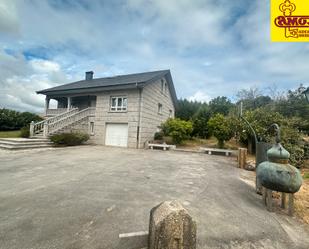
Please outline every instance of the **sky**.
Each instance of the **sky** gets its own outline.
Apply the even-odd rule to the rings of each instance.
[[[42,112],[44,105],[44,96],[37,95],[35,91],[83,79],[85,71],[94,71],[94,78],[123,74],[165,69],[170,68],[178,98],[186,98],[199,101],[208,101],[218,96],[226,96],[233,100],[239,90],[255,86],[265,91],[271,86],[276,86],[278,90],[286,90],[296,88],[301,84],[309,87],[309,43],[274,43],[270,42],[269,17],[269,0],[263,0],[134,0],[0,0],[0,108],[8,108],[23,111]]]

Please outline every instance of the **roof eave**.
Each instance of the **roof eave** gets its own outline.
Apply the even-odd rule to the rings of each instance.
[[[114,86],[105,86],[95,87],[83,88],[71,89],[50,91],[44,90],[35,92],[38,94],[42,94],[48,96],[68,95],[75,94],[80,94],[93,93],[103,91],[122,90],[132,89],[139,88],[143,87],[144,83],[145,82],[140,82],[142,83],[133,83],[120,85]]]

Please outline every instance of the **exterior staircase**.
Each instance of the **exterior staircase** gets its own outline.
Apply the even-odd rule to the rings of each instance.
[[[55,116],[36,123],[31,122],[30,127],[30,138],[0,138],[0,149],[13,150],[31,149],[38,148],[45,148],[52,147],[52,143],[48,137],[54,134],[62,133],[69,127],[91,116],[94,116],[95,108],[88,107],[88,108],[81,110],[74,108],[68,111]]]
[[[49,139],[43,139],[45,138],[38,139],[18,138],[0,138],[0,149],[11,150],[21,150],[39,148],[47,148],[52,147],[52,142],[49,141]]]
[[[52,135],[56,134],[61,133],[65,130],[65,128],[69,127],[91,116],[94,116],[95,110],[95,108],[94,108],[89,107],[81,110],[77,109],[79,108],[74,108],[68,111],[42,121],[37,123],[32,122],[30,125],[30,137],[33,138],[47,138]]]

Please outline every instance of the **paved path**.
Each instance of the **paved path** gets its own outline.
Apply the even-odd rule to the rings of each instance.
[[[179,199],[197,221],[198,235],[198,248],[251,248],[284,249],[301,248],[308,249],[309,242],[308,229],[293,218],[278,214],[267,212],[261,202],[261,197],[255,194],[253,187],[240,179],[241,170],[235,168],[236,164],[234,159],[203,154],[120,149],[116,148],[83,146],[71,148],[51,149],[27,152],[0,152],[0,249],[35,249],[70,248],[105,249],[120,248],[117,234],[148,230],[149,209],[162,201],[173,199]]]

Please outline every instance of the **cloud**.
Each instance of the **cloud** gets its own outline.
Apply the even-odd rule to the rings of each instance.
[[[50,61],[48,61],[40,59],[34,59],[30,61],[30,63],[34,70],[45,73],[56,72],[60,71],[60,65],[58,63]]]
[[[11,0],[13,1],[4,1],[0,2],[0,32],[6,32],[12,34],[17,33],[19,29],[18,24],[18,20],[16,6],[15,1]]]
[[[236,1],[222,0],[160,0],[146,1],[142,0],[88,1],[84,0],[68,1],[43,1],[37,0],[27,1],[14,0],[0,2],[0,106],[22,110],[41,111],[44,105],[44,97],[35,94],[35,91],[84,78],[84,71],[93,70],[98,77],[160,69],[171,69],[172,74],[178,97],[207,101],[219,95],[231,98],[241,89],[255,85],[263,89],[272,84],[277,84],[281,90],[291,89],[308,80],[307,59],[309,55],[309,44],[302,43],[296,44],[271,43],[269,35],[269,3],[265,0],[240,0]]]
[[[196,91],[198,92],[194,93],[194,95],[187,98],[191,101],[197,101],[204,102],[208,103],[211,99],[211,97],[205,93],[201,91]]]

